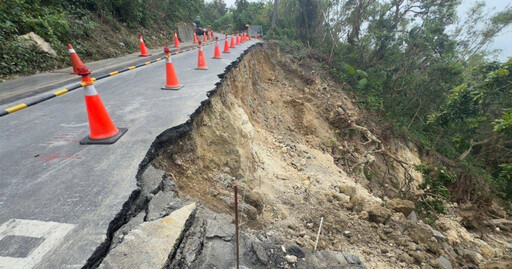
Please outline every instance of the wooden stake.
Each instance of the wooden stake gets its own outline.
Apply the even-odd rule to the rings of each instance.
[[[320,235],[323,223],[323,217],[321,217],[321,219],[318,232],[315,244],[314,251],[316,251]]]

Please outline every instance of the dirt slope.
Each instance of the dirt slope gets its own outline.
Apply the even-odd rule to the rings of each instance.
[[[413,143],[397,138],[387,129],[372,122],[344,90],[344,86],[333,82],[322,72],[319,64],[312,59],[299,63],[280,51],[273,43],[252,50],[237,67],[229,73],[210,103],[194,121],[192,131],[173,144],[166,147],[152,165],[167,172],[175,182],[181,195],[201,202],[209,209],[217,213],[232,214],[233,202],[232,186],[237,183],[241,190],[243,205],[242,229],[248,233],[262,230],[275,232],[279,236],[305,249],[313,248],[321,217],[324,217],[323,231],[318,245],[320,250],[348,251],[358,254],[368,268],[441,268],[445,258],[454,268],[478,266],[493,261],[509,260],[512,238],[501,233],[490,233],[482,240],[480,235],[469,232],[459,224],[456,216],[443,216],[437,222],[436,230],[415,219],[413,202],[393,198],[412,198],[418,193],[417,186],[423,178],[414,168],[422,159]]]

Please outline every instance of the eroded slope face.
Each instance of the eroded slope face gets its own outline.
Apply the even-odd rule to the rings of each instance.
[[[169,145],[153,163],[156,167],[168,172],[176,182],[179,191],[202,203],[212,211],[231,214],[233,206],[232,185],[238,184],[243,200],[242,229],[263,229],[273,231],[302,247],[313,248],[320,219],[324,217],[323,231],[318,248],[361,253],[365,263],[371,268],[426,268],[436,264],[435,259],[440,255],[446,255],[449,250],[438,242],[432,243],[432,234],[423,239],[420,235],[431,230],[427,227],[408,222],[403,213],[395,213],[383,207],[383,201],[398,195],[407,196],[413,195],[422,179],[413,166],[421,162],[415,147],[395,138],[389,133],[377,129],[354,104],[342,88],[308,66],[300,66],[279,51],[275,45],[265,45],[250,52],[235,70],[230,72],[209,106],[195,119],[192,131],[175,144]],[[367,171],[372,171],[373,176],[369,177]]]

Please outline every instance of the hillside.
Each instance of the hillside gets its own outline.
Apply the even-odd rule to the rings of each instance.
[[[203,1],[174,1],[167,3],[156,1],[121,1],[115,2],[98,0],[92,1],[0,1],[0,53],[2,57],[0,61],[0,79],[10,79],[15,76],[46,71],[69,66],[69,56],[67,44],[71,43],[84,62],[122,56],[139,50],[138,33],[143,33],[148,48],[160,48],[171,44],[171,37],[180,24],[192,25],[194,18],[199,14],[203,5]],[[54,49],[55,55],[44,52],[26,42],[22,41],[19,37],[32,32],[40,36]]]

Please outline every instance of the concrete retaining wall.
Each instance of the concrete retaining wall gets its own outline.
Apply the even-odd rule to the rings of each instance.
[[[193,34],[195,29],[193,24],[191,23],[182,23],[178,24],[178,35],[180,39],[180,41],[185,42],[192,41],[193,39]]]

